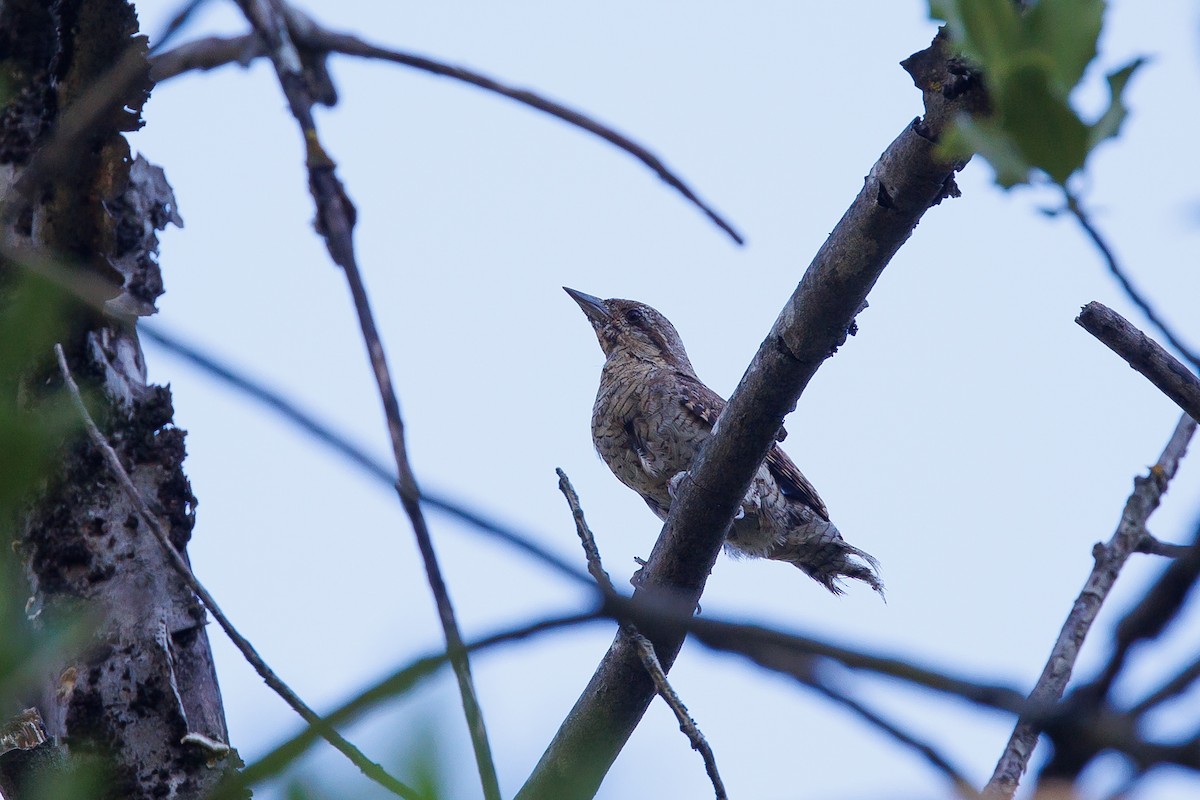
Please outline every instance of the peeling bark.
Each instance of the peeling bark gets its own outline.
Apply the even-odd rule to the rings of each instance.
[[[83,134],[49,158],[44,156],[63,115],[107,80],[118,61],[147,52],[132,7],[124,0],[12,0],[0,3],[0,71],[12,89],[0,117],[0,187],[4,200],[4,260],[0,262],[0,310],[23,272],[11,254],[25,251],[53,261],[71,277],[100,278],[112,287],[102,305],[69,299],[63,325],[55,332],[101,426],[135,482],[182,552],[191,536],[196,501],[183,470],[185,432],[175,427],[169,389],[148,384],[136,329],[136,318],[154,313],[154,300],[164,291],[157,263],[157,232],[169,222],[182,224],[163,171],[131,153],[122,133],[137,129],[150,86],[148,66],[88,118]],[[197,740],[229,741],[201,605],[173,569],[159,544],[143,526],[106,465],[85,437],[72,434],[57,443],[52,473],[45,476],[17,524],[15,546],[30,585],[30,624],[43,629],[83,614],[92,624],[89,640],[46,676],[36,706],[43,720],[57,759],[35,758],[21,749],[0,757],[0,782],[13,800],[47,763],[96,760],[108,773],[103,796],[115,798],[197,798],[205,796],[237,758],[217,762]],[[21,375],[22,401],[33,414],[58,383],[49,379],[53,356],[47,349]]]

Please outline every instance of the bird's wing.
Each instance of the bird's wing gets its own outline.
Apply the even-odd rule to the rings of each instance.
[[[711,431],[726,404],[725,400],[698,379],[684,373],[678,373],[678,382],[681,392],[683,406],[690,412]]]
[[[823,519],[829,522],[829,514],[823,502],[812,485],[778,445],[774,445],[766,458],[768,468],[786,497],[797,499],[814,510]]]
[[[769,452],[766,459],[766,465],[786,497],[798,500],[811,508],[824,520],[829,521],[828,511],[815,489],[781,448],[776,443]],[[683,396],[683,406],[712,429],[727,402],[696,378],[680,373],[680,384]]]

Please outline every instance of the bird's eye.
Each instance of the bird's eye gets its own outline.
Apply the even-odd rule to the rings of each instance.
[[[626,319],[632,324],[640,326],[645,322],[645,317],[642,311],[637,308],[633,308],[626,312]]]

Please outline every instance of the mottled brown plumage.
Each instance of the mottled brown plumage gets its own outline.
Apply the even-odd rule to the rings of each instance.
[[[667,518],[675,488],[717,421],[726,401],[698,380],[674,325],[653,308],[631,300],[596,298],[571,289],[565,289],[589,318],[606,356],[592,418],[593,441],[601,457],[623,483],[638,492],[661,520]],[[725,541],[728,553],[790,562],[832,591],[840,594],[839,578],[860,579],[882,594],[875,558],[844,542],[816,491],[778,445],[774,445],[759,470]]]

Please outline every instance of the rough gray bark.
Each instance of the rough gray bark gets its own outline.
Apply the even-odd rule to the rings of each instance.
[[[867,175],[864,187],[821,248],[758,351],[679,490],[667,522],[651,554],[634,598],[650,596],[657,602],[689,611],[695,608],[735,512],[787,415],[820,365],[843,344],[873,284],[927,209],[956,192],[952,176],[963,164],[947,163],[934,152],[938,136],[952,115],[982,101],[979,90],[948,57],[940,34],[932,46],[904,63],[925,96],[926,116],[906,126]],[[636,644],[621,631],[518,796],[519,800],[591,798],[655,695],[655,686],[641,665]],[[682,646],[683,635],[678,628],[641,630],[652,640],[664,670],[669,670]]]
[[[1094,301],[1084,306],[1075,321],[1126,361],[1134,369],[1145,377],[1193,419],[1200,419],[1200,380],[1181,362],[1119,314],[1100,303]]]
[[[149,91],[148,66],[91,119],[62,159],[38,159],[64,114],[106,80],[111,66],[146,53],[132,7],[123,0],[9,0],[0,4],[0,67],[11,89],[0,120],[0,190],[5,194],[0,294],[19,284],[23,273],[13,254],[30,253],[56,261],[68,279],[108,282],[112,287],[103,308],[69,299],[55,339],[61,341],[73,371],[90,389],[95,414],[132,478],[182,551],[191,535],[196,501],[182,469],[184,432],[173,426],[170,390],[148,384],[135,328],[137,316],[152,313],[163,286],[156,261],[156,230],[178,220],[171,191],[159,169],[131,155],[122,133],[140,127],[140,111]],[[88,640],[47,675],[36,703],[59,755],[93,759],[109,771],[103,795],[114,798],[202,798],[225,771],[203,740],[225,743],[228,737],[201,606],[169,564],[159,543],[140,526],[130,502],[86,438],[74,434],[57,443],[53,467],[16,523],[17,549],[29,583],[31,625],[44,626],[84,613],[93,625]],[[22,374],[31,414],[53,387],[50,350]],[[0,780],[17,800],[41,762],[0,758]]]

